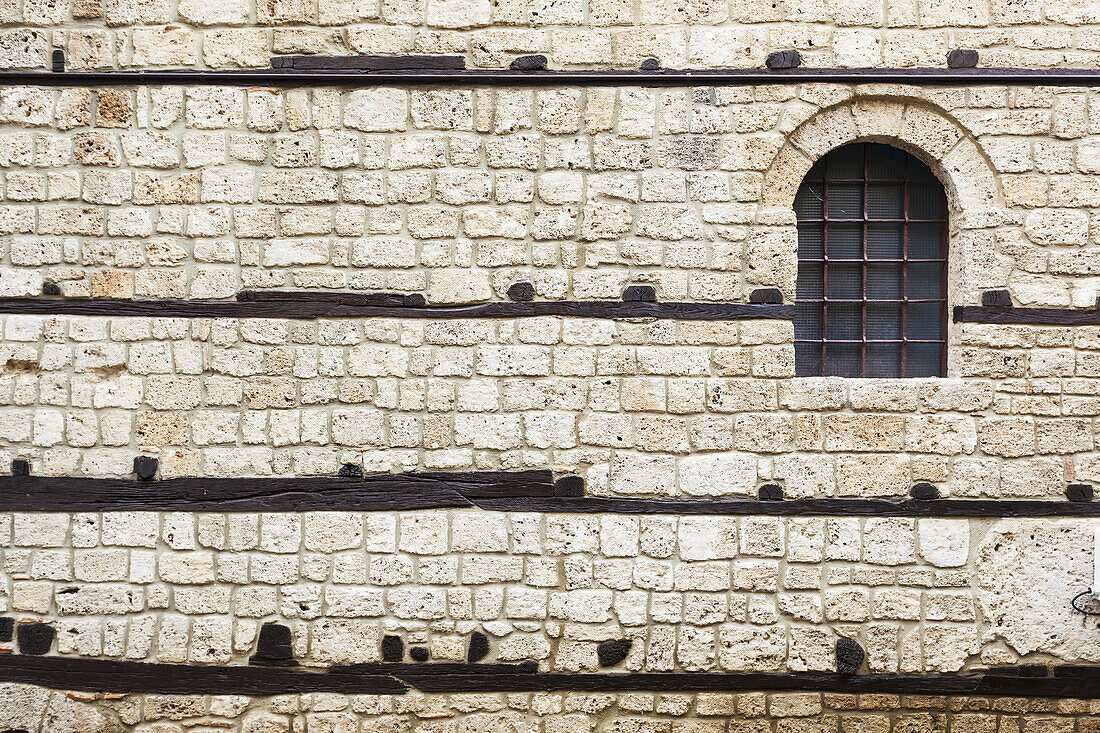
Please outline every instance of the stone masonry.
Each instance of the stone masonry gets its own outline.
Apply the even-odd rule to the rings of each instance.
[[[775,83],[694,88],[393,86],[277,88],[182,85],[0,87],[0,297],[228,301],[242,290],[419,294],[432,306],[506,302],[513,285],[530,282],[536,301],[620,300],[628,286],[652,286],[660,302],[747,303],[755,290],[772,287],[793,302],[798,264],[793,198],[810,166],[830,150],[860,140],[896,145],[927,163],[945,187],[950,211],[948,306],[981,305],[983,291],[1007,290],[1015,307],[1095,309],[1100,289],[1100,88],[1008,85],[799,84]],[[780,484],[787,499],[906,497],[915,482],[931,482],[946,499],[1065,501],[1069,483],[1100,484],[1100,328],[949,323],[946,377],[901,380],[795,376],[793,323],[782,320],[605,319],[584,317],[235,319],[157,317],[0,314],[0,473],[20,459],[34,476],[132,478],[135,456],[156,456],[162,479],[330,476],[349,464],[365,473],[541,469],[582,477],[590,497],[701,500],[756,498],[762,484]],[[147,512],[0,512],[0,618],[52,627],[49,656],[195,665],[248,665],[263,623],[286,625],[302,669],[381,660],[385,635],[426,650],[430,662],[464,662],[474,633],[488,637],[487,662],[534,662],[544,673],[836,672],[838,639],[856,640],[867,654],[859,673],[957,675],[1013,664],[1100,664],[1100,627],[1068,602],[1092,583],[1095,519],[582,514],[465,509],[276,513],[184,512],[151,505]],[[0,69],[49,69],[51,50],[65,50],[68,70],[261,69],[281,54],[459,54],[470,68],[501,69],[522,54],[546,53],[551,69],[635,68],[650,57],[666,68],[758,68],[774,50],[798,49],[808,67],[944,67],[949,49],[976,48],[981,66],[1100,67],[1100,6],[1093,0],[686,0],[219,0],[0,0]],[[0,684],[0,731],[54,733],[1100,733],[1100,700],[758,692],[288,694],[271,697],[68,692],[14,682]],[[629,640],[623,661],[601,669],[600,643]],[[27,654],[17,642],[0,642],[0,653]]]

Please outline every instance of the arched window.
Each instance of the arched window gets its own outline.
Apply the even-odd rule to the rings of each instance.
[[[943,187],[926,164],[902,150],[876,143],[856,143],[837,148],[818,160],[806,176],[794,200],[798,224],[798,268],[795,325],[797,376],[896,377],[944,376],[946,368],[946,332],[947,204]]]

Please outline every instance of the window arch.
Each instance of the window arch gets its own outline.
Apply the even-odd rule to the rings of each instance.
[[[797,376],[896,377],[944,376],[946,369],[947,300],[946,293],[948,213],[945,189],[927,165],[905,151],[878,143],[855,143],[836,148],[819,159],[805,176],[794,203],[798,224],[798,264],[795,329],[796,371]]]

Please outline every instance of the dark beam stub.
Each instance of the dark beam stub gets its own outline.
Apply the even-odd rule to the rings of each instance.
[[[404,643],[400,636],[394,635],[385,635],[382,640],[381,645],[381,652],[383,661],[388,662],[401,662],[404,657]]]
[[[625,660],[632,646],[632,639],[619,639],[600,643],[597,647],[597,654],[599,666],[604,668],[614,666]]]
[[[624,290],[623,297],[623,302],[657,302],[656,290],[653,286],[643,285],[631,285]]]
[[[989,290],[981,293],[982,306],[1012,307],[1012,300],[1010,291],[1001,289],[1003,290]]]
[[[290,628],[284,625],[273,623],[266,623],[260,627],[256,653],[249,660],[250,664],[269,666],[295,666],[299,663],[294,659],[292,636]]]
[[[430,657],[429,649],[421,646],[415,646],[410,648],[409,652],[410,658],[417,662],[427,662]]]
[[[866,656],[865,652],[859,643],[852,639],[845,637],[841,637],[837,639],[835,650],[836,656],[837,670],[839,674],[850,675],[857,674]]]
[[[425,305],[421,295],[364,295],[345,293],[275,291],[271,292],[242,291],[236,301],[106,299],[102,298],[0,298],[0,313],[118,317],[245,318],[277,318],[300,319],[333,318],[485,319],[551,316],[616,319],[655,318],[691,320],[792,319],[795,312],[792,305],[767,305],[727,302],[572,301],[507,302],[501,301],[467,305]]]
[[[554,495],[560,497],[583,497],[585,488],[583,477],[575,476],[565,476],[555,481],[554,488]]]
[[[66,62],[64,50],[59,49],[52,50],[51,59],[51,71],[57,73],[65,71]]]
[[[16,638],[20,653],[27,655],[44,655],[48,653],[52,645],[56,630],[48,624],[36,622],[20,622],[16,628]]]
[[[350,478],[362,478],[364,474],[361,466],[351,463],[344,463],[338,470],[337,477]]]
[[[14,619],[10,617],[0,617],[0,642],[12,642],[14,631]]]
[[[490,650],[488,638],[485,634],[479,631],[475,631],[471,636],[468,644],[467,659],[470,663],[478,662],[486,657]]]
[[[953,69],[968,68],[973,68],[977,66],[979,57],[978,51],[971,49],[954,49],[947,54],[947,61],[948,67]]]
[[[1094,490],[1092,484],[1078,483],[1072,483],[1067,485],[1066,490],[1066,495],[1069,501],[1074,502],[1088,502],[1092,501],[1094,494]]]
[[[44,281],[42,288],[43,295],[52,296],[61,295],[61,290],[57,283],[50,281]]]
[[[763,501],[782,501],[784,498],[784,492],[781,485],[774,483],[768,483],[759,487],[758,492],[758,498]]]
[[[793,69],[801,66],[802,60],[801,54],[797,50],[791,49],[770,53],[766,59],[766,66],[770,69]]]
[[[534,299],[535,291],[533,284],[525,281],[513,283],[507,290],[507,295],[512,301],[519,302],[529,302]]]
[[[534,54],[532,55],[526,55],[518,57],[510,63],[509,68],[514,71],[545,71],[548,67],[548,60],[546,56],[542,54]]]
[[[924,501],[939,499],[940,493],[937,487],[929,482],[918,482],[913,484],[910,490],[910,496],[914,499]]]
[[[781,291],[777,288],[758,288],[750,292],[749,302],[755,304],[780,304],[784,301]]]
[[[30,465],[28,460],[22,459],[13,459],[11,465],[11,475],[16,476],[30,476]]]
[[[152,480],[157,473],[159,462],[156,457],[148,456],[138,456],[134,458],[133,465],[135,475],[141,480],[146,481]]]

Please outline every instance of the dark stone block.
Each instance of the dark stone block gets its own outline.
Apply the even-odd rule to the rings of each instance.
[[[629,652],[632,645],[632,639],[621,639],[600,643],[597,648],[598,659],[600,667],[610,667],[619,664],[625,659]]]
[[[61,72],[65,71],[65,54],[63,50],[59,49],[55,49],[52,53],[51,62],[51,68],[53,72]]]
[[[750,294],[749,302],[755,304],[780,304],[784,301],[780,290],[776,288],[759,288],[753,290]]]
[[[787,69],[791,69],[799,67],[803,61],[801,55],[797,50],[789,49],[775,52],[768,55],[766,62],[767,67],[774,70]]]
[[[30,476],[30,470],[29,461],[22,459],[13,459],[11,466],[11,475],[16,476]]]
[[[344,463],[338,471],[338,477],[363,478],[363,471],[362,467],[351,463]]]
[[[760,500],[775,501],[780,501],[784,499],[784,493],[781,485],[773,483],[761,485],[758,491],[758,496]]]
[[[839,637],[836,643],[836,651],[837,671],[841,674],[856,674],[863,662],[866,656],[865,652],[858,642],[852,639],[844,637]]]
[[[7,617],[0,617],[0,642],[8,642],[12,641],[14,632],[14,619]]]
[[[979,58],[978,51],[970,49],[954,49],[947,55],[947,63],[950,68],[973,68],[977,66]]]
[[[139,456],[134,458],[133,468],[135,473],[140,480],[150,480],[154,478],[158,469],[159,462],[157,458],[150,456]]]
[[[937,487],[928,482],[917,482],[910,488],[910,494],[912,498],[920,500],[932,500],[940,498],[940,493]]]
[[[382,638],[381,649],[383,661],[390,662],[402,662],[404,655],[404,645],[401,637],[394,635],[387,635]]]
[[[623,297],[623,302],[657,302],[656,291],[653,286],[637,285],[629,286],[624,290]]]
[[[1011,307],[1012,303],[1011,296],[1008,290],[990,290],[982,292],[982,306],[989,306]]]
[[[1066,495],[1069,500],[1075,502],[1087,502],[1092,500],[1094,493],[1093,486],[1089,484],[1076,483],[1067,485],[1066,490]]]
[[[292,634],[289,627],[274,623],[267,623],[260,627],[256,653],[249,660],[250,664],[274,666],[293,666],[297,664],[293,656]]]
[[[531,71],[546,70],[548,65],[547,56],[540,54],[529,55],[521,56],[513,60],[510,65],[511,70]]]
[[[512,284],[507,291],[507,295],[512,301],[523,302],[528,302],[533,300],[535,293],[534,286],[529,282],[522,281]]]
[[[467,659],[470,663],[479,661],[487,656],[490,650],[487,636],[481,632],[474,632],[471,636],[468,647]]]
[[[554,484],[554,495],[561,497],[583,497],[585,492],[584,479],[579,476],[566,476],[557,480]]]
[[[421,647],[417,646],[410,649],[410,657],[417,662],[427,662],[430,656],[429,651],[426,647]]]
[[[45,281],[43,284],[42,291],[44,295],[60,295],[61,291],[60,287],[56,283],[49,281]]]
[[[35,655],[44,655],[48,653],[51,647],[55,634],[54,628],[44,623],[31,622],[17,624],[16,633],[19,650],[22,654]]]
[[[659,60],[653,57],[650,57],[643,60],[639,66],[640,70],[647,71],[655,71],[661,68]]]

